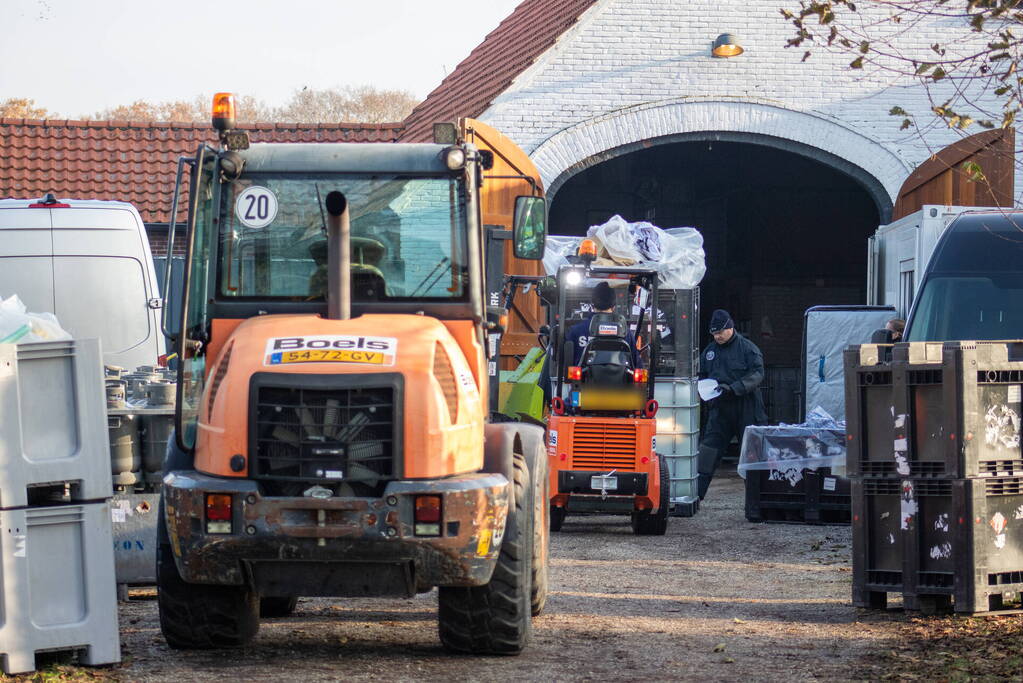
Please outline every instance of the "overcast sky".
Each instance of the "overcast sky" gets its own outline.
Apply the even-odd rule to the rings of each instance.
[[[0,0],[0,100],[25,96],[62,117],[74,117],[142,99],[154,102],[189,99],[198,94],[229,91],[253,95],[272,104],[282,104],[295,89],[370,84],[380,88],[411,90],[420,99],[430,91],[522,0],[246,0],[220,3],[208,0]]]

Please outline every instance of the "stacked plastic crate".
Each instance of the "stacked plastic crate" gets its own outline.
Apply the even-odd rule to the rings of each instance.
[[[1020,447],[1021,391],[1023,384],[1023,342],[918,342],[892,346],[866,345],[847,350],[845,358],[849,473],[852,478],[854,605],[883,609],[889,593],[902,593],[904,608],[928,611],[953,607],[957,612],[974,613],[1000,609],[1023,592],[1023,454]]]
[[[80,663],[93,665],[120,662],[109,500],[112,494],[103,384],[99,346],[95,339],[22,345],[0,344],[0,667],[7,675],[34,670],[37,651],[78,650]]]

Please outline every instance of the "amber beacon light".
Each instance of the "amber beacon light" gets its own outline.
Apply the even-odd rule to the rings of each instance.
[[[212,109],[212,122],[213,126],[216,130],[225,131],[232,129],[235,124],[235,102],[233,93],[218,93],[214,95]]]

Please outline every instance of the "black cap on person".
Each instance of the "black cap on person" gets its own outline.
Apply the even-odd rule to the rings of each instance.
[[[729,313],[722,309],[716,309],[712,314],[709,327],[709,331],[713,333],[734,327],[734,323]]]

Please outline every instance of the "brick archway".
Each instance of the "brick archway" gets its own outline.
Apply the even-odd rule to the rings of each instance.
[[[586,168],[645,147],[683,141],[716,140],[752,143],[791,151],[832,166],[852,177],[869,193],[876,203],[883,222],[888,220],[900,187],[911,170],[894,151],[844,124],[822,115],[791,110],[766,102],[731,100],[684,100],[646,104],[609,113],[560,131],[537,146],[530,155],[542,175],[550,198],[556,194],[565,181]]]

